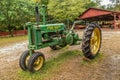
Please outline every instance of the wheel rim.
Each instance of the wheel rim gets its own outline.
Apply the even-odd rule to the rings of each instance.
[[[26,67],[28,64],[28,62],[30,58],[30,56],[29,54],[26,58],[25,63]]]
[[[42,67],[44,60],[45,59],[41,56],[39,56],[35,61],[33,66],[35,71],[41,70],[39,69]]]
[[[90,47],[92,54],[95,54],[93,55],[97,54],[98,51],[100,46],[100,36],[101,38],[100,34],[100,30],[97,28],[95,28],[92,34],[92,36],[90,42]]]

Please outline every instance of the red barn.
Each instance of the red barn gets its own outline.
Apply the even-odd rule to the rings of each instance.
[[[94,8],[90,8],[88,9],[84,12],[83,13],[83,14],[79,16],[79,19],[87,21],[93,21],[104,22],[102,23],[107,22],[108,22],[109,26],[112,25],[113,25],[114,28],[117,29],[115,28],[120,28],[120,12],[118,12],[106,10]]]

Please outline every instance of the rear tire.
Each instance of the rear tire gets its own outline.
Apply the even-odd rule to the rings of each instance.
[[[101,31],[100,27],[96,24],[94,23],[92,23],[88,25],[84,32],[84,34],[82,44],[82,51],[85,57],[91,59],[95,58],[98,54],[101,46],[101,39],[102,41]]]

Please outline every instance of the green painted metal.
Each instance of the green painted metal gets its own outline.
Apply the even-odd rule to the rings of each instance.
[[[74,41],[73,36],[72,34],[67,34],[66,37],[65,42],[66,40],[66,43],[70,45],[73,44],[73,39]]]
[[[42,21],[43,19],[43,25],[47,24],[46,23],[46,17],[47,13],[46,15],[47,6],[43,5],[42,5],[41,9],[39,10],[41,10],[41,14],[43,17]]]
[[[50,32],[60,31],[65,29],[65,25],[63,24],[48,24],[46,25],[39,25],[40,28],[43,33]]]

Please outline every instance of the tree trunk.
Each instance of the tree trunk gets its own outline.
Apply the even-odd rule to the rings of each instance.
[[[13,37],[13,32],[11,26],[8,26],[9,33],[10,37]]]

